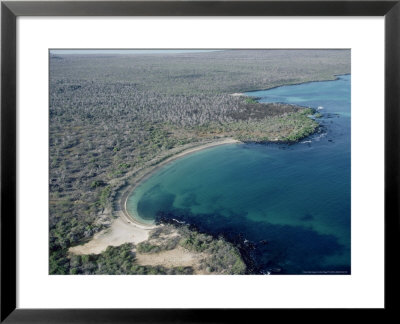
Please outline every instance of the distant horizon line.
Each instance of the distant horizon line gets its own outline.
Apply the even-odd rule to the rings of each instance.
[[[119,55],[134,54],[175,54],[204,53],[209,52],[224,51],[220,49],[162,49],[158,50],[154,49],[50,49],[49,52],[53,55],[75,55],[106,54],[115,54]]]
[[[98,54],[107,55],[123,55],[156,54],[182,54],[201,53],[205,53],[222,51],[245,50],[307,50],[305,51],[312,50],[352,50],[347,48],[273,48],[269,49],[253,48],[234,48],[236,49],[228,48],[225,49],[220,49],[49,49],[50,55],[94,55]]]

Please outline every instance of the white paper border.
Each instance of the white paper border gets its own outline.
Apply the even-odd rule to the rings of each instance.
[[[18,63],[18,113],[17,135],[18,155],[18,215],[17,219],[18,297],[17,306],[23,308],[149,308],[158,307],[197,308],[210,307],[238,308],[369,307],[383,307],[384,262],[384,117],[384,17],[295,18],[275,17],[226,17],[222,18],[186,17],[145,17],[127,18],[103,17],[99,18],[75,17],[71,18],[17,17]],[[352,276],[126,276],[48,276],[48,48],[351,48],[352,52]]]

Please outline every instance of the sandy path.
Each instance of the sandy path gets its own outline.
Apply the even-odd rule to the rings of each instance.
[[[172,250],[164,251],[158,253],[146,254],[142,254],[136,253],[136,259],[137,263],[141,265],[155,266],[160,265],[168,268],[182,266],[182,267],[189,266],[196,268],[200,260],[204,257],[202,254],[196,253],[191,252],[179,246]]]
[[[85,244],[72,247],[69,250],[70,253],[75,254],[98,254],[106,250],[107,246],[117,246],[121,245],[125,243],[132,243],[136,244],[147,240],[149,236],[150,229],[141,228],[129,222],[123,218],[119,217],[112,223],[110,227],[94,235],[93,239]]]

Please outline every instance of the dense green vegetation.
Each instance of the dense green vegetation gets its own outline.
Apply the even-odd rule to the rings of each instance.
[[[319,124],[307,116],[313,114],[312,109],[306,108],[298,111],[277,116],[272,116],[269,118],[265,118],[253,120],[237,120],[228,124],[223,125],[215,123],[211,123],[205,127],[200,126],[196,129],[197,133],[201,136],[206,133],[210,133],[216,135],[220,135],[222,134],[239,140],[245,142],[267,142],[272,141],[295,142],[315,132]]]
[[[230,95],[234,93],[315,80],[333,79],[335,74],[350,73],[350,52],[345,50],[234,50],[219,52],[158,55],[50,55],[50,132],[49,136],[50,156],[49,163],[50,217],[49,221],[50,241],[50,273],[61,273],[66,271],[69,260],[66,252],[69,247],[88,239],[109,224],[112,219],[112,201],[130,173],[147,166],[154,157],[185,144],[206,141],[222,137],[232,137],[245,141],[295,141],[312,133],[318,124],[306,116],[311,113],[299,107],[280,104],[260,104],[249,98]],[[143,249],[152,249],[143,245]]]
[[[181,227],[180,231],[182,238],[179,243],[183,247],[191,251],[206,253],[208,256],[201,265],[201,267],[210,273],[216,272],[222,274],[246,274],[246,266],[241,257],[239,250],[231,244],[230,244],[223,238],[214,239],[212,236],[192,230],[190,230],[186,227]]]

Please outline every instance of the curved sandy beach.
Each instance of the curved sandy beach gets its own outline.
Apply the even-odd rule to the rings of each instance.
[[[204,144],[199,144],[196,146],[185,149],[161,161],[143,169],[140,173],[134,180],[134,184],[126,189],[120,200],[119,204],[121,208],[122,213],[126,219],[131,221],[138,226],[142,228],[153,228],[157,225],[146,224],[137,219],[137,215],[133,215],[127,211],[126,205],[128,197],[132,195],[133,191],[144,181],[162,167],[171,162],[177,159],[192,153],[209,148],[222,145],[229,144],[240,143],[240,141],[230,138],[224,138],[226,139],[211,142]]]

